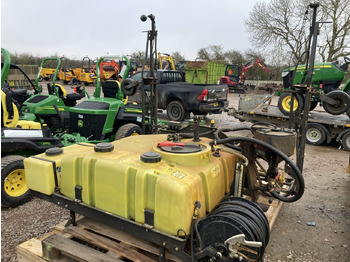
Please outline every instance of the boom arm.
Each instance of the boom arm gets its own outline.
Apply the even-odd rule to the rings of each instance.
[[[241,84],[242,83],[244,83],[244,76],[247,71],[252,67],[256,65],[260,66],[260,67],[268,73],[269,73],[271,80],[274,76],[274,73],[273,75],[272,70],[267,67],[265,63],[264,63],[259,59],[253,59],[248,63],[242,66],[242,71],[240,79]]]
[[[162,55],[159,51],[158,55],[159,69],[162,69],[162,62],[163,60],[168,61],[168,62],[170,66],[171,70],[175,70],[175,66],[172,56],[168,54],[164,54]]]

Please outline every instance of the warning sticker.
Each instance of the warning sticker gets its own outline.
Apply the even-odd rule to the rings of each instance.
[[[208,152],[206,153],[201,154],[200,158],[201,156],[201,160],[211,161],[210,160],[210,156]]]
[[[187,176],[183,173],[179,171],[177,171],[172,173],[171,174],[171,175],[179,179],[182,179]]]
[[[220,174],[220,169],[219,165],[216,165],[216,166],[212,168],[210,172],[211,172],[212,178],[214,178],[218,175]]]

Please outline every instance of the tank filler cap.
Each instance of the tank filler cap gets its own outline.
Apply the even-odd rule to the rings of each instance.
[[[45,154],[48,156],[54,156],[59,155],[63,153],[63,149],[58,147],[52,147],[54,148],[50,148],[45,151]]]
[[[94,146],[94,150],[95,152],[99,152],[103,153],[112,152],[114,149],[114,145],[110,143],[99,143]]]
[[[156,163],[161,161],[161,154],[160,154],[156,152],[145,152],[147,153],[143,153],[140,158],[142,162],[149,163]]]

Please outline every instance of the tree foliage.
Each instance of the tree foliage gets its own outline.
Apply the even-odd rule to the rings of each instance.
[[[250,40],[256,47],[264,50],[268,49],[275,55],[282,57],[286,60],[290,57],[294,60],[297,60],[302,52],[306,50],[312,13],[308,7],[309,1],[305,0],[297,0],[293,1],[285,0],[271,0],[271,2],[258,2],[253,8],[248,19],[245,22],[247,28],[250,33]],[[324,61],[331,61],[341,56],[346,56],[350,54],[350,0],[323,0],[318,8],[317,21],[323,22],[328,21],[332,22],[331,24],[325,23],[321,23],[320,34],[318,40],[318,45],[317,52],[320,58]],[[302,24],[306,26],[301,28]]]

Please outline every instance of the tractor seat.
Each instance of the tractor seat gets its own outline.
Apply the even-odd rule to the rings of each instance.
[[[12,90],[12,92],[19,96],[26,96],[27,94],[27,90],[25,89],[16,89]]]
[[[120,85],[119,81],[113,80],[102,81],[102,90],[104,94],[104,97],[115,98],[118,92]]]
[[[85,93],[70,93],[72,94],[67,94],[66,97],[67,101],[68,100],[76,101],[81,99],[84,97],[85,97]]]

